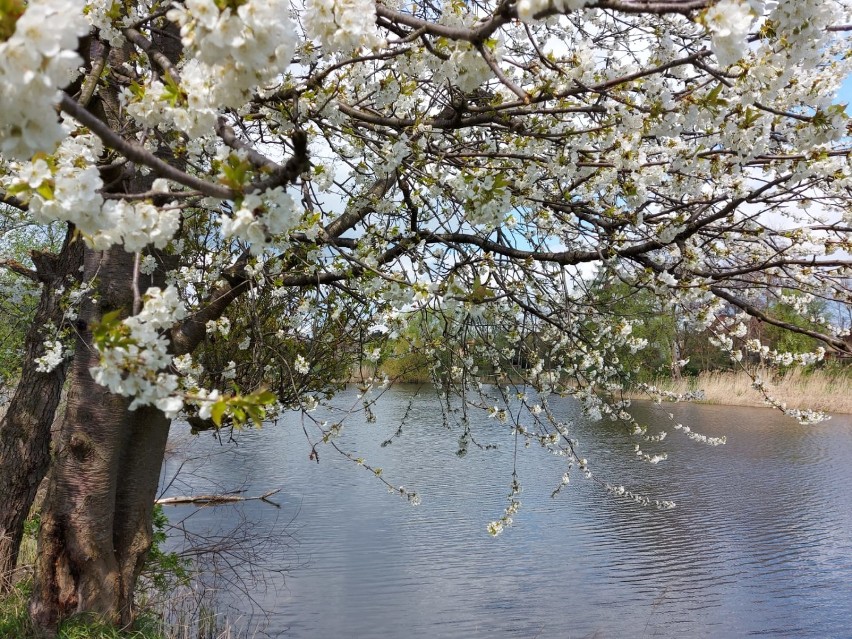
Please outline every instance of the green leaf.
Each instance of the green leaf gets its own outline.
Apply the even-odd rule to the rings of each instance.
[[[263,390],[255,393],[256,399],[259,404],[266,405],[272,404],[276,402],[277,396],[272,392],[268,390]]]
[[[211,409],[211,418],[214,423],[217,427],[221,427],[222,419],[227,409],[227,400],[223,398],[214,403]]]
[[[166,73],[163,77],[164,87],[164,94],[172,107],[185,104],[188,100],[188,96],[181,88],[170,74]]]
[[[259,406],[255,405],[248,405],[246,409],[250,417],[258,429],[262,427],[263,418],[265,417],[265,410]]]
[[[7,40],[14,34],[17,21],[26,9],[26,3],[22,0],[0,0],[0,42]]]
[[[246,412],[240,407],[235,405],[232,409],[232,418],[235,426],[238,428],[244,424],[247,420]]]
[[[54,194],[52,185],[50,181],[44,181],[37,187],[36,192],[40,195],[46,200],[50,200],[54,199]]]

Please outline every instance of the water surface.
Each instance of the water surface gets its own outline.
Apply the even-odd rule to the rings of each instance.
[[[688,405],[636,404],[635,416],[670,431],[668,439],[648,450],[668,452],[669,459],[655,466],[635,460],[632,440],[620,425],[578,423],[575,434],[597,477],[678,504],[674,510],[661,511],[615,498],[574,472],[570,485],[555,500],[549,497],[565,469],[565,461],[536,448],[519,451],[516,463],[523,491],[514,526],[495,539],[486,534],[485,525],[502,514],[515,460],[513,439],[505,427],[483,417],[475,424],[480,443],[498,444],[496,451],[470,447],[466,458],[456,456],[458,431],[444,426],[438,401],[427,388],[392,388],[375,407],[376,424],[353,417],[339,444],[383,470],[383,478],[418,491],[423,501],[417,508],[387,491],[374,477],[326,447],[319,447],[320,463],[312,462],[299,417],[290,415],[261,429],[239,432],[236,443],[219,443],[207,434],[192,442],[178,480],[165,492],[175,494],[244,488],[251,495],[280,487],[280,510],[257,501],[233,507],[167,509],[168,516],[195,531],[228,530],[248,521],[239,534],[254,538],[286,530],[274,550],[264,549],[270,564],[291,570],[268,578],[266,591],[222,594],[223,605],[246,625],[262,623],[272,637],[735,637],[850,637],[852,630],[852,418],[838,416],[823,425],[802,427],[769,409]],[[667,414],[709,436],[728,436],[725,447],[696,444],[672,429]],[[576,414],[576,407],[568,400],[550,400],[562,419]],[[404,434],[387,447],[380,447],[405,417]],[[166,462],[163,477],[170,478],[183,460],[179,455]],[[353,402],[354,389],[341,399],[341,405]],[[172,439],[184,437],[178,427]]]

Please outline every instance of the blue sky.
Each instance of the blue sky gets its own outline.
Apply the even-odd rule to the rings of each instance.
[[[847,103],[847,113],[852,114],[852,75],[846,79],[838,94],[839,101]]]

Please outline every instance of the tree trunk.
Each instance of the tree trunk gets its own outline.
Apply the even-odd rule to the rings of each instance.
[[[116,495],[116,513],[114,527],[114,544],[119,565],[121,594],[121,623],[125,626],[131,623],[134,617],[133,598],[136,582],[141,572],[153,539],[152,519],[160,473],[167,443],[170,421],[162,412],[153,407],[143,407],[129,414],[125,426],[129,432],[120,463],[121,480]]]
[[[682,380],[681,359],[681,349],[677,337],[671,340],[671,367],[672,378],[675,380]]]
[[[62,364],[49,373],[38,372],[35,359],[43,353],[42,343],[49,335],[45,334],[45,326],[59,326],[64,318],[57,289],[79,277],[79,267],[82,262],[82,243],[73,241],[73,230],[69,229],[58,257],[41,254],[33,254],[37,276],[42,285],[40,300],[26,337],[21,377],[5,414],[0,422],[0,503],[4,504],[0,512],[0,592],[6,592],[12,583],[25,523],[40,484],[46,473],[50,462],[51,428],[66,377],[67,363]]]
[[[30,610],[32,621],[43,631],[51,632],[67,617],[78,612],[95,613],[114,625],[127,625],[133,620],[133,597],[135,585],[152,541],[152,513],[170,421],[153,406],[129,412],[130,399],[117,396],[95,383],[88,370],[100,362],[92,344],[91,327],[107,312],[120,309],[126,317],[134,311],[134,257],[118,245],[104,252],[85,250],[84,277],[96,283],[96,302],[86,301],[80,315],[85,325],[79,331],[68,400],[42,512],[38,562]],[[99,91],[88,108],[117,132],[124,129],[122,110],[117,91],[111,86]],[[153,37],[156,48],[177,64],[181,51],[178,26],[171,24]],[[136,172],[118,180],[114,193],[148,191],[156,175]],[[128,50],[115,48],[109,51],[109,67],[116,68],[126,61]],[[159,269],[153,285],[163,285],[164,273]],[[137,294],[144,295],[146,286],[138,286]],[[164,263],[176,262],[177,256],[169,256]],[[170,151],[165,157],[172,162]]]
[[[117,247],[105,252],[86,251],[86,276],[98,273],[97,307],[89,302],[81,316],[87,325],[79,334],[67,405],[42,516],[36,577],[30,610],[33,622],[50,633],[63,619],[80,612],[93,613],[116,625],[128,625],[133,619],[133,589],[152,539],[151,514],[170,421],[152,407],[129,412],[129,399],[112,394],[93,380],[88,369],[98,364],[98,354],[92,347],[90,327],[107,311],[133,307],[132,274],[134,256]]]

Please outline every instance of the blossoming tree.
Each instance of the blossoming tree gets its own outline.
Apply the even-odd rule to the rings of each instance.
[[[768,315],[759,301],[773,295],[805,308],[813,298],[849,305],[850,185],[848,119],[835,94],[850,69],[847,0],[512,0],[413,4],[359,0],[254,0],[118,1],[4,0],[0,4],[0,189],[6,216],[68,226],[60,253],[34,255],[31,270],[5,259],[6,268],[43,286],[19,383],[0,429],[0,493],[10,508],[0,516],[0,567],[13,566],[24,518],[49,463],[53,464],[43,513],[32,616],[48,630],[75,611],[95,612],[118,624],[132,619],[133,588],[151,541],[151,510],[170,420],[183,413],[201,424],[260,420],[285,407],[308,410],[349,371],[347,356],[381,362],[381,338],[396,337],[420,317],[417,347],[432,365],[435,379],[525,438],[566,458],[565,484],[573,467],[591,476],[589,463],[545,401],[549,392],[573,394],[591,418],[623,419],[637,438],[637,457],[656,464],[665,454],[644,451],[662,439],[631,419],[617,393],[631,377],[615,353],[643,348],[629,321],[598,303],[583,274],[596,271],[596,291],[610,282],[648,290],[694,330],[707,330],[736,362],[763,346],[740,340],[749,318],[807,334],[835,351],[849,348],[830,318],[810,318],[806,326]],[[51,462],[48,434],[71,357],[67,405]],[[341,427],[316,422],[311,455]],[[498,534],[519,507],[513,488],[506,512],[488,528]],[[806,422],[815,414],[787,410],[758,379],[755,385],[775,406]],[[611,492],[664,507],[670,506],[610,485]],[[472,440],[463,410],[460,447]],[[521,378],[530,394],[506,390]],[[383,383],[368,378],[362,392]]]

